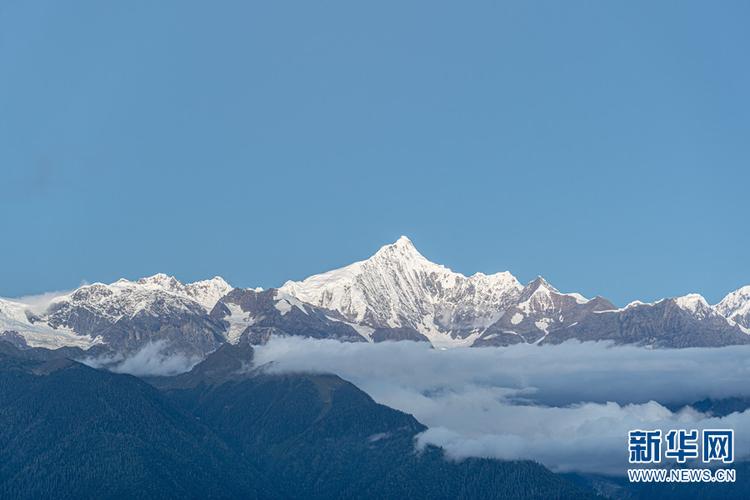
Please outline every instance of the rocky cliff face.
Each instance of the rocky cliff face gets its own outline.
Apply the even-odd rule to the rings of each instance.
[[[687,347],[715,347],[750,343],[750,337],[738,326],[708,307],[700,307],[693,309],[685,306],[686,298],[666,299],[653,304],[636,303],[621,309],[605,311],[598,311],[583,318],[577,323],[557,330],[543,340],[548,343],[558,343],[571,339],[584,341],[611,340],[618,344],[631,344],[656,347],[682,348]]]
[[[220,300],[211,312],[211,318],[223,325],[227,340],[231,343],[237,343],[246,336],[253,344],[264,344],[271,335],[303,336],[313,338],[327,338],[352,342],[363,342],[368,340],[365,334],[359,332],[336,312],[323,310],[312,305],[304,303],[295,298],[275,289],[262,291],[247,289],[235,289]]]
[[[610,302],[600,297],[589,300],[578,294],[567,294],[561,293],[540,277],[525,286],[516,303],[512,304],[505,310],[500,319],[485,330],[479,338],[474,342],[473,346],[505,345],[519,343],[537,343],[544,340],[552,332],[575,324],[595,312],[615,308]]]

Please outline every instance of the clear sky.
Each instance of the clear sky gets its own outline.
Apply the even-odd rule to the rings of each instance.
[[[607,297],[619,304],[699,291],[713,301],[750,280],[750,63],[749,1],[695,2],[688,1],[336,2],[41,1],[5,0],[0,11],[0,296],[15,296],[165,272],[187,281],[220,274],[237,286],[275,286],[363,258],[405,233],[428,258],[464,273],[509,270],[525,282],[541,274],[560,289]]]

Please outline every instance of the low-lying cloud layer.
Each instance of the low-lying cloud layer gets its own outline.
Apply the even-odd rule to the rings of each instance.
[[[421,435],[417,445],[435,444],[444,448],[449,456],[458,459],[471,456],[537,460],[556,471],[575,471],[622,474],[626,468],[628,431],[637,428],[735,428],[737,454],[740,458],[750,450],[750,411],[717,418],[688,408],[675,412],[664,406],[692,402],[711,397],[750,396],[750,348],[742,346],[713,349],[651,350],[634,347],[614,347],[599,343],[568,343],[556,346],[521,345],[503,348],[463,348],[441,351],[419,343],[345,344],[333,341],[281,338],[256,349],[256,363],[274,362],[269,369],[275,372],[333,372],[357,385],[379,402],[412,414],[431,429]]]
[[[78,361],[94,368],[103,368],[116,373],[125,373],[137,376],[170,376],[189,371],[201,358],[188,356],[180,353],[174,353],[168,349],[165,341],[157,341],[148,343],[136,352],[129,356],[115,355],[108,355],[85,358]]]

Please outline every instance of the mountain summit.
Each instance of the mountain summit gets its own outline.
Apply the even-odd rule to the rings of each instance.
[[[750,286],[745,286],[729,294],[716,306],[716,311],[750,331]]]
[[[338,311],[349,321],[375,328],[412,328],[427,336],[434,345],[468,343],[485,328],[497,320],[501,311],[516,298],[523,288],[516,278],[507,272],[488,275],[479,273],[468,277],[426,259],[406,236],[402,236],[396,242],[382,247],[371,257],[336,270],[312,276],[300,282],[288,281],[280,290],[296,297],[300,300],[322,308]]]

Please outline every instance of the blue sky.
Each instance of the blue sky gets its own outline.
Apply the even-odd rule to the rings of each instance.
[[[0,297],[72,288],[84,281],[109,281],[165,272],[187,281],[220,274],[237,286],[270,286],[349,263],[406,233],[428,258],[465,273],[509,270],[525,282],[540,274],[561,289],[604,295],[618,303],[698,291],[713,301],[749,281],[750,69],[748,62],[750,4],[746,2],[633,1],[398,2],[69,2],[8,0],[0,8]]]

